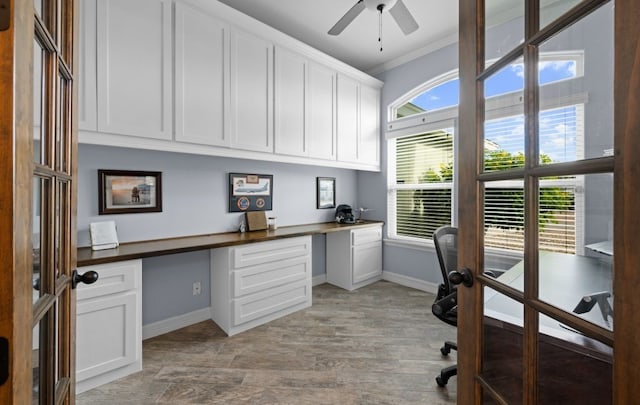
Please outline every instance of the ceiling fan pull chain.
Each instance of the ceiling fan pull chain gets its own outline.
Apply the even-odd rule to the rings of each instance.
[[[377,8],[379,12],[379,36],[378,41],[380,45],[380,52],[384,51],[383,50],[382,43],[382,14],[384,6],[385,5],[380,4]]]

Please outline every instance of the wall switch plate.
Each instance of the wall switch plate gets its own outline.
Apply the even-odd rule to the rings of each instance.
[[[194,282],[193,285],[193,294],[194,296],[202,294],[201,293],[201,282]]]

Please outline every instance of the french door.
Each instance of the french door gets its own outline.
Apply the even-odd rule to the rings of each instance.
[[[0,240],[3,259],[0,265],[0,335],[3,339],[0,387],[0,404],[50,404],[73,403],[75,394],[75,295],[72,285],[76,246],[75,232],[76,118],[74,74],[77,58],[75,49],[79,4],[73,0],[49,0],[19,1],[11,0],[3,2],[0,25],[0,52],[2,59],[0,73],[0,110],[2,169],[0,185],[2,233]]]
[[[459,198],[459,274],[469,287],[459,287],[458,320],[458,404],[484,403],[634,403],[640,395],[640,333],[639,254],[640,228],[638,193],[640,189],[640,105],[640,49],[636,47],[640,32],[640,2],[633,0],[460,0],[460,127]],[[487,139],[492,85],[508,70],[516,70],[524,82],[518,105],[513,108],[512,117],[523,117],[522,124],[496,139]],[[490,149],[523,155],[523,162],[501,165],[499,169],[489,164]],[[564,63],[548,64],[549,54]]]

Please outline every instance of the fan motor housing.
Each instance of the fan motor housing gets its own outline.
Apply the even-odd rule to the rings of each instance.
[[[379,6],[381,5],[383,6],[382,11],[385,12],[389,10],[394,6],[397,1],[398,0],[364,0],[365,4],[368,9],[376,11],[379,10]]]

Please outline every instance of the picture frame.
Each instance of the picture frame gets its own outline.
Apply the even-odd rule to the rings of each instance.
[[[336,204],[336,197],[335,186],[336,188],[335,178],[331,177],[316,177],[317,193],[317,209],[324,209],[335,208]]]
[[[162,212],[162,189],[161,172],[150,171],[112,170],[102,169],[98,169],[98,176],[99,204],[99,215],[137,213]]]
[[[273,175],[263,174],[233,173],[229,173],[229,187],[228,191],[229,197],[229,212],[266,211],[272,209]]]

